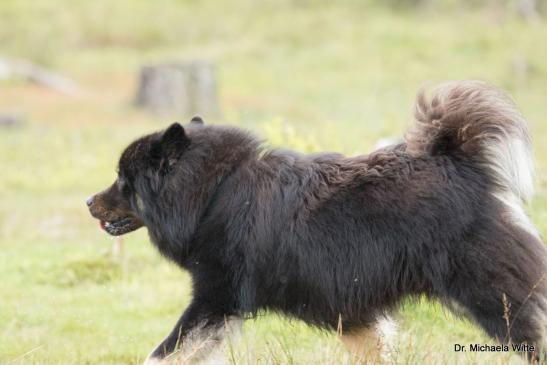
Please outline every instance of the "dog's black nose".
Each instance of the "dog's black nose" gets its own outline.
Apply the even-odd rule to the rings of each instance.
[[[90,197],[86,200],[86,203],[88,207],[92,206],[94,201],[94,197],[92,196]]]

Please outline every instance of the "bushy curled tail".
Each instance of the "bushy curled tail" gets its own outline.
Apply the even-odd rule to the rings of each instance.
[[[415,109],[416,124],[407,136],[407,150],[414,155],[433,154],[446,154],[457,153],[485,167],[504,196],[511,195],[517,200],[528,201],[533,193],[533,167],[531,155],[531,140],[526,123],[509,96],[499,89],[479,81],[455,81],[443,84],[433,90],[432,94],[428,99],[423,91],[418,93]]]

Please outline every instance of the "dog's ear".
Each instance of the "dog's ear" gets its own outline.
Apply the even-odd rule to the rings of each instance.
[[[193,117],[190,122],[191,124],[204,125],[204,123],[203,119],[199,116],[197,116],[197,115]]]
[[[174,123],[165,130],[160,138],[152,147],[151,154],[153,158],[159,160],[160,169],[166,169],[175,164],[190,143],[190,140],[186,134],[184,128],[178,123]]]

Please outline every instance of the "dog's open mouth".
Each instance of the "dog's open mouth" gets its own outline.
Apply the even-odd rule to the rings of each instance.
[[[100,227],[108,233],[114,236],[117,236],[133,231],[142,226],[140,222],[131,217],[127,217],[114,221],[108,221],[100,220]]]

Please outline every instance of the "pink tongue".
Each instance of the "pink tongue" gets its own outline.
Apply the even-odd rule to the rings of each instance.
[[[104,230],[105,224],[105,222],[101,220],[99,223],[100,228]]]

